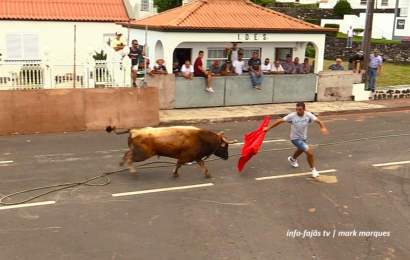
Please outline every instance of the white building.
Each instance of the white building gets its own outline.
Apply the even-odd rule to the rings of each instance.
[[[100,52],[103,48],[105,35],[114,38],[115,31],[122,31],[124,34],[124,38],[127,38],[127,30],[116,24],[117,21],[127,22],[134,18],[133,10],[128,1],[117,0],[105,1],[87,0],[67,1],[57,0],[53,1],[35,0],[2,0],[0,11],[0,51],[3,61],[9,61],[40,60],[43,56],[42,49],[47,45],[50,50],[50,59],[54,59],[61,56],[74,54],[76,48],[76,56],[87,58],[87,47],[92,46],[96,51]]]
[[[141,19],[154,15],[158,13],[156,7],[154,7],[154,1],[152,0],[129,0],[130,3],[134,11],[134,17],[136,20]]]
[[[192,3],[143,19],[131,22],[130,38],[138,39],[140,43],[145,42],[145,26],[148,25],[148,41],[149,51],[148,55],[152,61],[162,57],[168,66],[172,66],[172,61],[177,57],[182,64],[186,59],[194,62],[200,50],[205,52],[203,61],[205,66],[210,64],[216,60],[222,61],[230,59],[229,50],[237,42],[239,47],[244,49],[244,57],[245,61],[250,58],[254,50],[259,50],[261,59],[268,58],[272,61],[276,59],[284,60],[287,54],[297,57],[304,58],[306,46],[310,42],[315,46],[316,52],[315,72],[323,67],[325,36],[326,32],[334,31],[334,29],[320,27],[260,6],[245,0],[198,0]],[[127,27],[128,23],[121,22],[122,26]]]

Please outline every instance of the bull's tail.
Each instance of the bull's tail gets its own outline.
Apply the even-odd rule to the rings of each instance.
[[[113,131],[115,132],[113,133],[120,134],[124,134],[129,133],[131,129],[121,130],[122,131],[117,131],[115,126],[111,127],[112,126],[107,126],[106,129],[107,132],[109,133]]]

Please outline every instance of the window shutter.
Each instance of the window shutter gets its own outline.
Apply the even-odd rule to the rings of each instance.
[[[39,52],[38,35],[36,34],[24,34],[23,37],[23,43],[24,49],[23,47],[24,53],[24,58],[31,59],[38,59],[39,57]]]
[[[7,59],[11,59],[16,58],[18,59],[23,58],[22,53],[22,45],[21,34],[6,34],[6,43],[7,55]]]

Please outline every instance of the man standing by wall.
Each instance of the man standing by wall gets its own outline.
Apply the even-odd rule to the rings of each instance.
[[[124,56],[123,52],[123,48],[127,45],[126,44],[125,40],[121,38],[122,34],[121,32],[117,31],[115,35],[117,37],[111,43],[111,47],[122,57]]]
[[[202,59],[204,55],[204,53],[203,51],[199,51],[198,57],[195,62],[194,65],[194,73],[195,77],[202,77],[206,79],[207,84],[206,91],[213,93],[214,91],[211,86],[211,75],[209,71],[209,73],[203,68]]]
[[[347,35],[347,44],[346,48],[352,48],[352,45],[354,32],[352,28],[352,27],[351,25],[349,30],[348,28]]]
[[[235,71],[235,75],[240,76],[242,75],[244,66],[244,61],[242,60],[243,56],[243,54],[242,53],[238,53],[238,59],[236,60],[234,60],[233,65]]]
[[[373,92],[375,91],[375,87],[376,81],[377,76],[380,76],[383,60],[381,56],[380,57],[379,52],[376,48],[373,55],[372,53],[370,56],[369,69],[368,78],[369,76],[368,86],[368,90],[370,90]]]
[[[133,40],[132,42],[132,46],[131,46],[129,55],[128,55],[132,62],[132,67],[133,77],[132,75],[133,83],[133,87],[136,87],[136,83],[138,67],[138,63],[140,56],[144,56],[145,55],[146,43],[144,46],[143,50],[139,49],[138,46],[138,42],[137,40]]]
[[[249,68],[249,73],[251,77],[252,83],[255,89],[261,90],[261,86],[263,81],[264,75],[262,71],[261,65],[261,61],[258,57],[258,51],[254,51],[253,56],[248,62]],[[259,80],[257,81],[256,77],[259,77]]]

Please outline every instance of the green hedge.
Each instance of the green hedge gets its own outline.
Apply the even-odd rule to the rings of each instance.
[[[314,58],[315,58],[315,48],[311,46],[307,46],[306,49],[305,53],[305,57]]]
[[[347,0],[339,0],[336,4],[333,9],[333,15],[344,16],[342,15],[348,14],[352,14],[352,8],[350,4]]]
[[[364,29],[360,28],[354,28],[353,31],[355,36],[357,36],[361,33],[364,32]]]
[[[325,24],[324,27],[331,28],[335,28],[339,29],[340,25],[338,24]],[[331,32],[327,33],[328,36],[335,37],[337,36],[338,32]]]
[[[311,23],[317,25],[318,23],[318,19],[314,19],[309,18],[305,19],[306,22]]]

